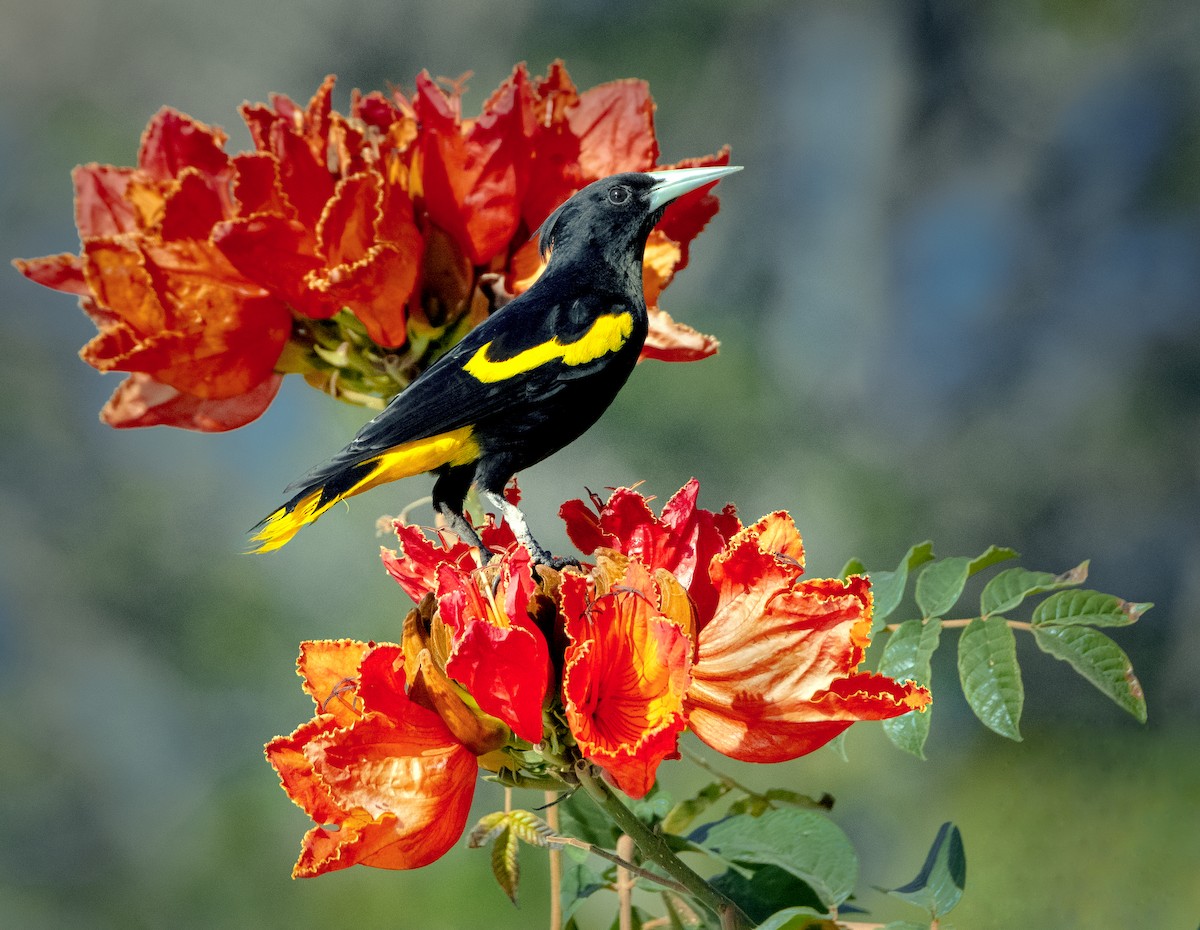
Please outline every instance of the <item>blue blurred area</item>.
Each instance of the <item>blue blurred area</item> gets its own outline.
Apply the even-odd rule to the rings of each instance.
[[[939,700],[928,763],[902,758],[875,732],[851,735],[849,766],[823,753],[781,769],[744,770],[739,777],[833,794],[863,856],[863,904],[882,920],[906,916],[868,889],[910,878],[942,819],[963,826],[971,872],[960,927],[1195,926],[1200,796],[1200,140],[1200,6],[1180,0],[1022,0],[1018,3],[854,2],[507,3],[303,4],[48,0],[0,6],[0,255],[28,257],[76,249],[69,171],[78,162],[132,163],[143,124],[164,103],[227,129],[234,151],[249,144],[235,107],[278,90],[305,101],[327,72],[340,75],[334,105],[345,108],[351,87],[411,86],[418,69],[453,77],[471,69],[469,113],[520,59],[537,72],[561,56],[581,87],[628,75],[650,80],[666,162],[730,145],[746,171],[722,184],[723,208],[662,301],[674,316],[722,339],[723,354],[697,366],[643,365],[604,421],[577,444],[522,477],[528,515],[544,541],[565,549],[556,507],[590,489],[642,481],[663,499],[695,473],[706,507],[736,501],[745,517],[788,507],[804,533],[814,575],[834,573],[853,554],[874,566],[894,564],[910,543],[931,536],[942,554],[974,554],[994,541],[1019,548],[1028,567],[1060,572],[1090,557],[1093,585],[1157,607],[1136,627],[1115,632],[1146,686],[1152,722],[1140,729],[1056,662],[1022,643],[1027,690],[1025,743],[1013,746],[975,726],[957,693],[951,648],[934,671]],[[299,883],[286,878],[306,822],[279,791],[259,747],[310,713],[291,668],[301,638],[396,639],[408,602],[379,568],[375,518],[429,492],[419,479],[358,499],[270,558],[243,558],[244,530],[277,503],[281,487],[352,434],[363,415],[291,383],[261,420],[234,434],[114,433],[95,419],[113,386],[72,356],[94,331],[70,301],[9,273],[0,275],[0,541],[0,921],[2,927],[524,926],[541,923],[544,871],[529,853],[522,911],[491,887],[486,856],[461,850],[419,875],[358,870]],[[676,762],[664,769],[683,788],[698,777]]]

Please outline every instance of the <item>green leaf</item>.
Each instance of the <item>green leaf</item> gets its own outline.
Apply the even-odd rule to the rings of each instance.
[[[941,617],[957,602],[969,577],[999,562],[1016,557],[1016,551],[1010,548],[991,545],[985,552],[973,558],[963,557],[952,557],[940,560],[926,566],[917,578],[915,589],[916,602],[924,618]]]
[[[1104,634],[1090,627],[1070,625],[1064,626],[1035,625],[1033,631],[1036,643],[1045,652],[1072,665],[1075,670],[1107,696],[1141,722],[1146,722],[1147,712],[1144,693],[1127,656],[1117,644]]]
[[[915,588],[916,603],[924,618],[941,617],[958,601],[970,573],[971,558],[959,556],[939,560],[925,566],[917,577]]]
[[[1032,621],[1034,625],[1081,625],[1111,627],[1128,625],[1137,621],[1144,612],[1154,606],[1149,603],[1131,603],[1111,595],[1089,590],[1072,590],[1053,594],[1040,603],[1034,611]]]
[[[653,824],[667,815],[674,805],[670,795],[660,784],[654,783],[648,793],[641,798],[632,801],[629,806],[636,816],[647,824]]]
[[[783,909],[797,907],[820,908],[821,900],[808,884],[786,871],[772,864],[751,869],[748,877],[733,867],[709,880],[710,886],[734,901],[756,925]]]
[[[831,810],[834,804],[834,798],[826,792],[818,799],[809,795],[781,788],[770,788],[765,792],[765,796],[770,802],[808,809]]]
[[[546,847],[550,838],[555,836],[555,832],[545,820],[526,810],[517,809],[511,811],[507,816],[507,825],[516,838],[528,844],[539,847]]]
[[[468,836],[468,848],[479,848],[488,844],[508,828],[507,813],[503,811],[497,811],[484,816],[478,822]]]
[[[759,924],[757,930],[836,930],[837,924],[828,914],[824,914],[809,907],[795,907],[779,911],[772,915],[763,922]]]
[[[958,667],[964,695],[978,719],[995,732],[1012,740],[1020,741],[1019,724],[1023,706],[1024,690],[1017,660],[1015,635],[1003,617],[974,618],[960,636],[958,650]]]
[[[989,581],[981,593],[981,614],[986,615],[1006,612],[1018,606],[1026,597],[1080,584],[1087,579],[1089,561],[1084,561],[1074,568],[1058,575],[1044,572],[1036,572],[1017,567],[1004,570]]]
[[[826,744],[829,749],[834,752],[841,761],[845,762],[849,762],[848,754],[845,743],[849,730],[844,730]]]
[[[694,797],[681,800],[668,812],[661,824],[662,830],[667,833],[681,833],[700,815],[731,790],[729,786],[719,781],[714,781],[701,788]]]
[[[853,892],[857,877],[858,860],[853,848],[843,832],[823,815],[814,812],[789,808],[768,811],[758,817],[735,816],[707,825],[692,835],[693,841],[726,860],[748,865],[773,865],[800,879],[814,891],[827,908],[837,907]]]
[[[899,681],[910,680],[929,687],[931,677],[931,658],[939,643],[941,628],[941,620],[934,619],[929,621],[909,620],[902,623],[890,636],[880,659],[878,672]],[[896,746],[924,760],[923,747],[929,732],[932,707],[920,712],[909,713],[883,721],[884,732]]]
[[[894,921],[883,925],[879,930],[930,930],[930,923],[918,923],[910,921]]]
[[[843,567],[838,576],[840,579],[844,580],[852,575],[859,575],[866,574],[866,570],[864,564],[857,558],[851,558]]]
[[[515,906],[518,902],[519,874],[519,864],[518,857],[519,841],[514,831],[506,828],[496,839],[492,847],[491,862],[493,874],[501,888],[510,899]]]
[[[745,814],[756,817],[768,810],[775,809],[782,805],[811,809],[830,810],[835,802],[830,794],[826,794],[820,799],[785,789],[768,789],[764,794],[752,794],[740,799],[729,806],[728,813],[732,815]]]
[[[591,895],[597,892],[611,888],[611,879],[592,867],[591,863],[596,861],[593,856],[586,861],[563,860],[563,868],[560,898],[562,906],[564,927],[569,924],[574,914]],[[615,873],[615,868],[611,868],[610,873]]]
[[[985,552],[971,560],[969,564],[969,575],[973,576],[979,572],[1000,562],[1018,557],[1018,553],[1013,548],[991,545]]]
[[[887,893],[926,909],[934,919],[938,919],[950,912],[960,901],[966,883],[966,860],[960,830],[948,821],[942,825],[919,873],[912,881]]]
[[[666,909],[666,914],[671,930],[687,930],[687,927],[696,927],[701,925],[701,916],[681,896],[665,891],[661,893]]]
[[[884,620],[895,611],[901,602],[910,572],[933,558],[933,542],[927,541],[911,547],[894,571],[868,572],[872,584],[874,620],[872,633],[877,632],[883,625]]]

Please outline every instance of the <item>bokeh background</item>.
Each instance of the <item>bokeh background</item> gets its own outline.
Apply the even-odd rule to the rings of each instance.
[[[1114,631],[1144,681],[1151,716],[1143,728],[1027,641],[1019,644],[1028,687],[1022,745],[975,725],[957,689],[949,634],[934,672],[938,706],[925,763],[889,748],[875,724],[850,731],[847,763],[825,750],[782,768],[729,767],[745,781],[837,796],[836,816],[862,853],[859,901],[876,921],[912,915],[872,889],[910,879],[943,819],[962,826],[969,862],[968,895],[953,920],[960,928],[1197,927],[1200,902],[1200,6],[1185,0],[1038,0],[859,2],[556,0],[282,3],[265,0],[0,0],[0,256],[27,257],[75,249],[69,169],[82,161],[132,164],[143,123],[164,103],[230,131],[232,151],[249,146],[235,106],[277,91],[305,101],[329,71],[340,75],[334,106],[345,109],[351,88],[410,87],[420,68],[451,77],[473,70],[467,113],[522,59],[537,73],[561,56],[580,87],[631,75],[651,81],[665,162],[730,145],[746,171],[722,184],[723,208],[663,301],[675,316],[723,339],[722,355],[694,366],[644,365],[599,426],[573,447],[523,476],[528,515],[546,542],[565,550],[556,506],[584,490],[640,481],[663,500],[694,473],[709,508],[735,501],[747,519],[784,506],[798,519],[814,575],[835,573],[850,555],[887,568],[915,541],[932,537],[940,554],[975,554],[994,541],[1019,548],[1027,567],[1059,572],[1091,557],[1091,586],[1157,605],[1137,627]],[[272,557],[244,557],[245,529],[277,504],[283,485],[346,441],[363,414],[291,383],[261,420],[231,435],[109,431],[95,417],[114,384],[74,358],[93,330],[68,297],[35,287],[9,269],[0,276],[0,925],[7,927],[538,927],[545,915],[543,862],[526,851],[522,909],[514,910],[491,882],[486,854],[460,849],[418,874],[357,869],[300,883],[287,877],[307,819],[279,792],[260,745],[310,715],[291,668],[302,637],[395,638],[408,601],[379,568],[375,518],[429,492],[422,478],[361,497]],[[667,787],[693,787],[704,777],[682,762],[664,766]],[[597,906],[584,919],[603,928],[612,916]]]

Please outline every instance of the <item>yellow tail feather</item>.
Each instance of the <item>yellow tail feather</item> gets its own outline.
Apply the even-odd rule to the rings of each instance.
[[[290,512],[286,507],[279,509],[266,518],[261,529],[251,540],[259,545],[249,551],[255,553],[264,553],[283,547],[305,525],[315,520],[341,498],[330,501],[324,506],[318,505],[322,492],[319,488],[300,500]]]
[[[260,544],[250,551],[256,553],[269,552],[282,547],[305,525],[314,521],[339,501],[363,492],[380,484],[429,471],[445,465],[454,466],[467,464],[477,459],[480,451],[470,426],[397,446],[355,467],[373,466],[347,490],[322,504],[323,487],[317,487],[296,501],[294,505],[281,507],[264,520],[261,528],[251,541]]]

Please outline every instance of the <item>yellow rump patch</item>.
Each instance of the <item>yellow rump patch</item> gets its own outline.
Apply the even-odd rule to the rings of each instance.
[[[259,544],[251,551],[258,553],[271,551],[282,547],[305,525],[314,521],[338,502],[384,483],[430,471],[444,465],[455,466],[467,464],[477,459],[480,451],[469,425],[453,431],[399,445],[364,463],[371,466],[354,484],[336,497],[321,503],[323,487],[316,488],[296,502],[292,508],[283,507],[269,515],[252,541]],[[350,467],[358,470],[362,465]]]
[[[466,364],[464,370],[478,380],[487,383],[498,382],[535,369],[551,361],[560,360],[568,366],[578,366],[620,349],[632,333],[634,317],[628,312],[600,316],[581,337],[573,342],[563,343],[556,338],[525,350],[508,359],[492,360],[487,356],[492,342],[483,345]]]

